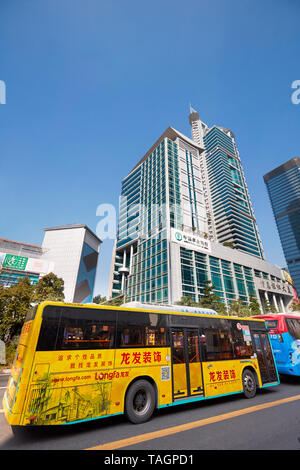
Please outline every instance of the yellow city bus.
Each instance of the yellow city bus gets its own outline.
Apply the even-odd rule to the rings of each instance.
[[[124,413],[132,423],[141,423],[147,421],[155,409],[242,392],[248,398],[254,397],[256,389],[280,383],[264,320],[221,316],[213,311],[179,307],[158,307],[144,305],[115,307],[92,304],[73,304],[45,301],[29,310],[23,326],[11,375],[3,401],[6,419],[13,428],[24,426],[71,424]]]

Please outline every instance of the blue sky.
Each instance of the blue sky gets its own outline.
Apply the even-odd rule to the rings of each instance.
[[[285,263],[263,177],[265,173],[300,153],[299,129],[300,105],[291,103],[292,81],[299,80],[300,4],[298,0],[170,0],[108,0],[0,0],[0,79],[6,82],[6,105],[0,105],[1,156],[0,161],[1,197],[0,237],[36,244],[43,242],[43,228],[76,222],[85,223],[95,231],[100,218],[95,215],[98,204],[107,203],[117,205],[121,181],[159,136],[170,125],[189,136],[188,107],[190,102],[209,126],[216,124],[230,128],[235,134],[267,260],[283,267]],[[107,295],[113,240],[103,240],[94,294]]]

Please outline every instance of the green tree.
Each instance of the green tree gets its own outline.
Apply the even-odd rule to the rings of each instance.
[[[226,314],[227,310],[225,305],[221,300],[219,296],[215,293],[214,292],[215,287],[210,280],[205,280],[204,282],[203,295],[197,305],[203,308],[207,308],[212,309],[216,311],[221,314]]]
[[[106,300],[107,300],[105,296],[103,297],[100,295],[98,295],[93,298],[93,303],[100,304],[106,302]]]
[[[271,305],[269,301],[265,301],[265,299],[262,303],[264,313],[273,313],[275,310],[275,308]]]
[[[299,311],[300,313],[300,302],[294,301],[291,305],[291,310],[294,311]]]
[[[33,301],[38,303],[45,300],[60,301],[64,301],[64,283],[63,279],[58,277],[52,272],[40,278],[35,286],[34,292]]]
[[[248,308],[250,309],[251,315],[256,315],[261,314],[261,310],[259,302],[258,303],[257,299],[254,294],[251,293],[250,295]]]
[[[129,301],[128,297],[125,294],[125,296],[122,294],[115,297],[108,299],[107,300],[103,302],[103,305],[119,306]]]
[[[176,305],[187,306],[196,306],[196,302],[193,300],[191,296],[182,296],[180,301],[175,302]]]
[[[0,289],[0,337],[4,340],[6,344],[9,344],[14,337],[19,335],[24,322],[25,317],[33,298],[34,288],[27,277],[19,279],[17,283],[8,287]]]
[[[243,301],[240,299],[236,300],[233,300],[230,307],[229,312],[230,315],[236,315],[242,317],[246,317],[251,315],[252,314],[250,308],[243,304]]]
[[[54,273],[50,273],[40,278],[35,286],[30,283],[28,277],[20,278],[17,283],[8,287],[0,287],[0,336],[8,346],[15,336],[16,338],[20,333],[28,310],[29,310],[31,303],[37,303],[44,300],[53,300],[64,301],[64,292],[63,294],[64,283],[63,279],[59,278]]]
[[[112,298],[111,300],[106,302],[107,305],[118,306],[122,305],[124,303],[128,302],[128,300],[129,300],[127,296],[124,297],[123,295],[119,296],[115,297],[117,298]]]

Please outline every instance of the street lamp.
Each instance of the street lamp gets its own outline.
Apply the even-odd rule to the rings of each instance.
[[[123,301],[125,304],[126,297],[127,279],[128,276],[130,271],[129,270],[127,267],[123,266],[124,267],[119,268],[118,272],[122,275],[123,292],[124,298],[123,296]],[[126,285],[126,289],[125,287]]]

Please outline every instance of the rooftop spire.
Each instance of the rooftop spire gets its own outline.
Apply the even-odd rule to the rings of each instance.
[[[190,102],[189,104],[190,114],[197,113],[198,114],[196,110],[193,108],[192,107]]]

